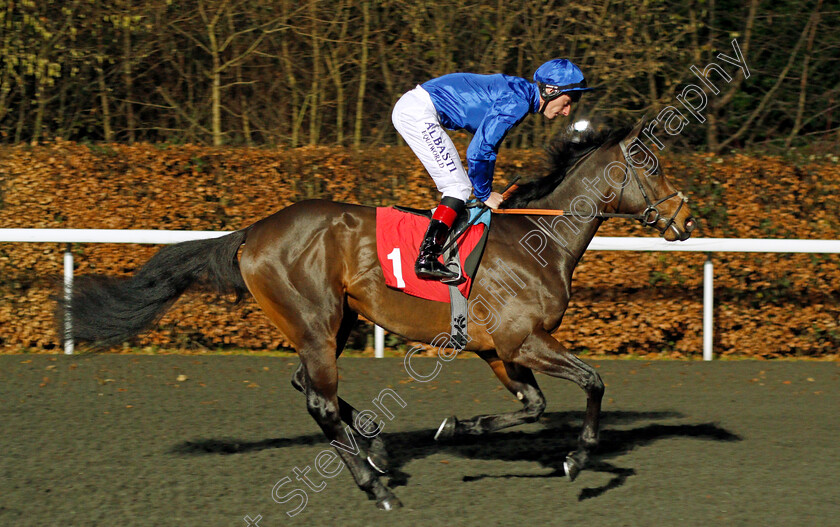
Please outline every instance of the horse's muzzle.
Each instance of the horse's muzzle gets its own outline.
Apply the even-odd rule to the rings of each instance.
[[[684,241],[690,238],[691,234],[697,227],[697,221],[692,217],[690,216],[684,219],[681,226],[679,221],[671,221],[664,230],[661,231],[664,238],[668,241]]]
[[[679,241],[684,241],[688,239],[693,231],[697,228],[697,221],[692,217],[688,217],[684,223],[684,227],[682,231],[679,236]]]

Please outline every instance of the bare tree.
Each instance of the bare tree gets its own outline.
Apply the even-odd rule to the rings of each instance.
[[[224,132],[222,128],[222,92],[228,88],[238,85],[241,81],[231,80],[225,83],[225,74],[255,54],[259,47],[268,35],[280,29],[280,17],[265,21],[255,21],[250,15],[254,9],[254,3],[249,0],[198,0],[196,10],[176,18],[169,23],[170,27],[210,58],[209,67],[203,65],[202,72],[210,81],[210,131],[213,145],[221,145],[224,141]],[[242,40],[248,41],[238,50],[234,44]],[[168,103],[178,105],[175,100],[169,97]]]
[[[814,42],[821,15],[820,11],[823,1],[818,0],[809,20],[810,30],[802,63],[802,72],[800,77],[799,94],[796,113],[795,120],[790,132],[785,141],[785,148],[790,148],[792,142],[802,129],[808,90],[808,82],[809,68],[814,52]]]
[[[400,142],[390,122],[390,111],[399,95],[432,77],[456,71],[501,72],[530,78],[535,68],[548,59],[566,56],[579,65],[596,90],[576,104],[574,118],[588,116],[616,126],[671,104],[687,82],[699,82],[689,68],[709,64],[736,39],[757,75],[748,79],[736,71],[707,102],[705,121],[680,133],[679,144],[703,147],[713,151],[754,143],[787,146],[820,137],[834,139],[839,87],[840,40],[829,21],[837,12],[822,0],[780,0],[776,2],[708,0],[633,2],[629,0],[499,0],[488,2],[413,0],[305,0],[196,0],[192,2],[117,0],[94,2],[87,0],[0,0],[0,141],[38,140],[56,135],[69,138],[253,144],[368,144]],[[539,146],[570,120],[528,119],[510,133],[506,145]]]

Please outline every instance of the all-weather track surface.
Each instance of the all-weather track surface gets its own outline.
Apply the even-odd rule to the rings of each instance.
[[[432,439],[441,419],[519,409],[519,404],[497,381],[482,360],[460,360],[444,363],[437,378],[425,384],[410,380],[400,359],[341,358],[340,394],[359,409],[377,410],[371,401],[387,387],[399,395],[406,407],[384,398],[393,420],[380,413],[394,471],[387,479],[406,508],[383,513],[357,489],[346,469],[330,480],[319,475],[314,465],[319,453],[330,447],[288,380],[298,362],[295,357],[98,355],[85,357],[0,355],[0,482],[0,526],[118,526],[447,525],[703,525],[838,525],[840,462],[840,368],[837,362],[681,362],[593,361],[606,384],[600,451],[593,465],[571,483],[562,473],[563,458],[574,447],[585,402],[583,392],[569,382],[538,375],[549,406],[540,422],[453,444],[437,444]],[[281,504],[272,499],[272,488],[286,477],[275,498],[302,488],[309,500],[294,518],[285,513],[302,503],[298,497]],[[413,359],[415,371],[432,372],[434,359]],[[296,466],[320,492],[296,479]]]

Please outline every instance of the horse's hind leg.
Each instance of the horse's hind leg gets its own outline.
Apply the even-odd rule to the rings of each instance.
[[[308,355],[310,360],[303,360],[306,376],[306,394],[307,408],[347,466],[360,488],[376,501],[378,507],[387,510],[400,507],[401,504],[394,494],[382,483],[365,460],[361,457],[355,434],[350,427],[343,427],[336,392],[338,375],[333,352],[328,352],[333,361],[322,360],[327,357],[312,357],[313,354],[302,351],[301,356]]]
[[[588,455],[598,446],[598,437],[601,403],[604,392],[604,385],[600,377],[593,368],[565,349],[560,343],[544,330],[535,330],[525,341],[513,358],[514,362],[531,369],[575,382],[587,393],[587,407],[583,427],[578,440],[578,449],[566,457],[564,467],[569,478],[573,480],[588,461]]]
[[[358,414],[358,410],[339,396],[338,400],[339,406],[339,413],[343,422],[354,430],[357,435],[357,440],[365,450],[365,455],[368,463],[381,474],[387,473],[389,462],[384,440],[378,434],[369,440],[356,426],[355,422]],[[336,339],[336,358],[340,355],[344,348],[351,332],[358,319],[358,314],[351,310],[345,303],[344,314]],[[302,362],[293,375],[291,383],[293,387],[302,393],[306,394],[307,377]]]
[[[362,450],[362,455],[365,456],[371,467],[381,474],[386,474],[388,470],[390,463],[384,440],[377,434],[372,439],[368,439],[356,426],[356,419],[359,414],[358,410],[339,396],[338,398],[339,408],[339,414],[343,422],[352,428],[357,435],[356,440]],[[307,383],[306,376],[303,364],[301,364],[293,375],[291,383],[293,387],[305,395]]]
[[[248,287],[265,313],[290,341],[298,352],[303,369],[302,382],[298,382],[305,392],[307,408],[350,471],[358,486],[377,502],[377,507],[388,510],[402,506],[399,500],[381,481],[361,453],[361,449],[352,428],[343,426],[337,393],[338,373],[336,361],[337,338],[345,320],[344,303],[338,294],[331,296],[324,293],[317,304],[288,287],[281,290],[272,283],[263,283],[259,275],[255,276],[243,273]]]
[[[521,365],[502,361],[494,352],[478,353],[488,364],[504,386],[522,402],[524,408],[517,411],[498,414],[480,415],[467,420],[458,420],[453,416],[445,419],[439,428],[435,436],[435,440],[445,440],[460,435],[479,435],[518,425],[537,421],[545,409],[546,401],[531,370]]]

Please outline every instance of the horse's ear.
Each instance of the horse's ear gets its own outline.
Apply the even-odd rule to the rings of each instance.
[[[625,144],[629,144],[633,142],[638,136],[643,128],[646,121],[646,115],[644,115],[637,123],[624,139]]]

